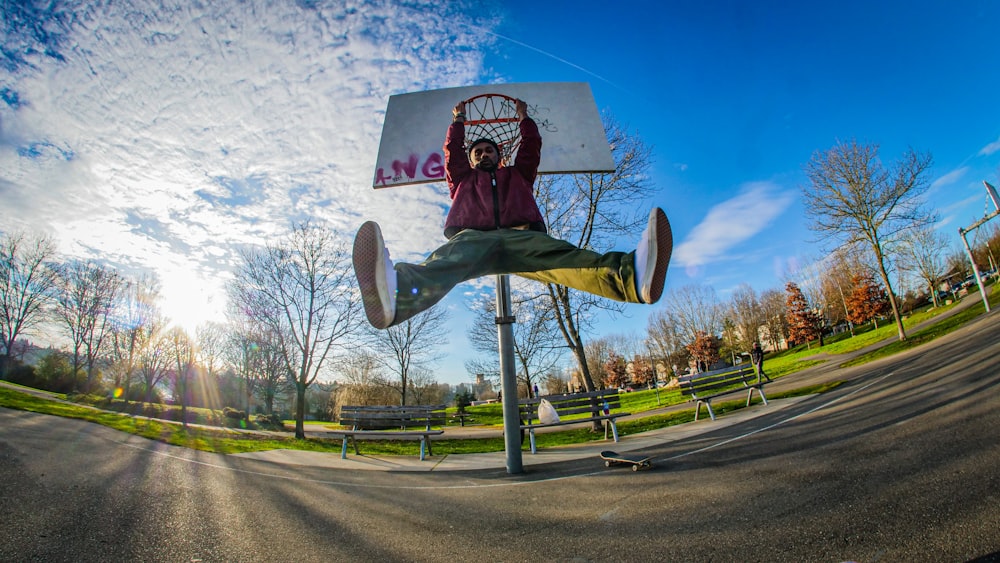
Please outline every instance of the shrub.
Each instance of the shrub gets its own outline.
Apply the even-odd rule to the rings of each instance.
[[[29,387],[38,388],[38,381],[34,367],[29,365],[22,364],[19,362],[11,362],[11,365],[4,377],[9,382]]]
[[[254,417],[254,423],[259,427],[270,430],[284,430],[284,426],[283,419],[278,414],[273,413],[269,414],[259,414]]]

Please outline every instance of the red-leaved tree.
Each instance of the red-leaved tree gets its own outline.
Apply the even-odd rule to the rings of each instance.
[[[856,324],[863,324],[874,320],[876,330],[878,318],[886,316],[891,313],[891,306],[886,292],[870,273],[859,273],[852,277],[853,290],[847,298],[848,320]]]
[[[699,371],[706,371],[720,359],[719,352],[720,347],[718,339],[704,331],[698,330],[695,334],[695,340],[686,347],[692,357],[697,363]]]
[[[609,353],[609,357],[604,366],[605,376],[604,385],[609,388],[616,387],[622,387],[628,383],[627,365],[623,357],[612,351]]]
[[[634,358],[632,362],[632,379],[634,383],[641,386],[650,384],[654,378],[652,363],[647,359],[637,355]]]
[[[801,289],[793,282],[788,282],[785,289],[787,294],[786,303],[790,345],[806,342],[807,344],[821,336],[821,318],[810,307]]]

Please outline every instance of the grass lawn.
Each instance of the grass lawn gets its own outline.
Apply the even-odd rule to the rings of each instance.
[[[223,428],[184,427],[177,423],[102,411],[92,408],[39,397],[12,389],[0,387],[0,407],[86,420],[143,437],[193,449],[226,454],[279,449],[290,449],[340,453],[342,444],[340,440],[308,439],[302,440],[276,435],[240,432]],[[828,339],[822,349],[802,346],[766,358],[765,369],[772,378],[784,376],[826,361],[829,356],[853,352],[894,337],[897,333],[896,324],[889,322],[875,330],[872,326],[856,329],[854,338],[847,334]],[[917,346],[954,331],[985,312],[981,305],[975,304],[965,310],[910,334],[905,342],[891,342],[842,365],[858,365]],[[686,402],[677,389],[640,390],[621,394],[622,410],[635,414]],[[618,426],[620,435],[628,435],[688,422],[694,420],[694,408],[688,408],[619,422]],[[435,453],[439,455],[504,451],[503,437],[478,439],[445,439],[432,441]],[[536,434],[538,448],[548,448],[604,439],[604,432],[592,432],[588,425],[562,431]],[[363,452],[373,455],[417,455],[419,447],[416,441],[365,441]],[[476,425],[503,428],[502,405],[493,403],[465,408]],[[903,321],[907,330],[953,308],[955,304],[914,314]],[[798,389],[782,394],[769,394],[771,399],[824,392],[843,383],[834,383]],[[712,404],[716,413],[721,414],[744,407],[745,399],[737,400]],[[1000,292],[993,292],[989,299],[992,308],[1000,305]],[[308,424],[338,426],[327,422],[309,420]],[[51,393],[53,399],[66,399],[65,395]],[[295,421],[286,421],[292,427]]]

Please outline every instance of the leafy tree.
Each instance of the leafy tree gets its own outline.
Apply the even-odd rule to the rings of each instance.
[[[844,321],[848,322],[852,337],[854,334],[854,324],[849,318],[848,297],[853,288],[853,278],[859,273],[866,272],[867,268],[863,265],[859,250],[856,246],[838,248],[821,263],[817,273],[820,278],[824,315],[834,324]]]
[[[609,356],[604,366],[605,377],[603,383],[606,387],[611,388],[622,387],[628,383],[627,365],[624,357],[610,350]]]
[[[789,336],[790,343],[797,344],[802,342],[809,343],[813,340],[821,337],[820,323],[821,319],[810,307],[804,295],[795,282],[787,282],[786,287],[787,298],[786,302]]]
[[[712,365],[719,361],[720,357],[719,352],[720,347],[718,339],[712,335],[704,331],[696,331],[696,333],[693,341],[686,346],[692,358],[696,362],[699,371],[708,371]]]
[[[52,240],[44,236],[32,237],[22,233],[5,234],[0,232],[0,351],[3,355],[0,359],[0,374],[5,373],[13,358],[17,339],[29,333],[45,319],[45,307],[52,298],[57,284],[57,271],[51,264],[56,255],[55,246]]]
[[[921,196],[928,187],[924,174],[932,162],[931,157],[911,150],[904,154],[902,160],[891,167],[885,167],[878,158],[878,146],[861,144],[853,141],[839,144],[828,150],[815,153],[804,169],[812,185],[803,188],[805,212],[813,221],[810,228],[832,245],[864,243],[873,255],[875,267],[890,298],[890,304],[897,324],[899,339],[905,341],[906,335],[890,280],[888,251],[906,231],[933,223],[934,215],[921,209]]]
[[[257,322],[265,326],[278,342],[286,372],[292,376],[296,389],[296,438],[305,439],[304,423],[307,390],[324,369],[334,350],[334,345],[344,341],[357,330],[360,307],[349,254],[344,245],[336,240],[331,230],[306,223],[295,225],[287,236],[262,248],[248,248],[241,251],[241,260],[229,289],[230,299],[234,305],[243,309]]]
[[[68,393],[74,390],[77,386],[80,375],[78,370],[74,369],[64,353],[56,351],[52,351],[41,358],[35,371],[36,381],[31,383],[38,385],[42,388],[51,391],[61,393]]]
[[[858,273],[852,280],[853,288],[848,299],[849,320],[860,325],[874,320],[876,330],[878,327],[877,321],[879,317],[887,315],[890,311],[889,300],[884,290],[876,281],[870,273]]]
[[[645,385],[648,386],[654,383],[655,376],[652,362],[647,358],[637,355],[635,355],[631,363],[631,378],[634,383],[641,386]]]

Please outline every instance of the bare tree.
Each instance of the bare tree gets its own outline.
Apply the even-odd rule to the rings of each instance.
[[[216,322],[208,322],[200,325],[196,328],[194,346],[197,353],[197,360],[200,366],[204,368],[206,374],[211,381],[217,378],[224,363],[224,352],[227,335],[227,328],[224,324]]]
[[[929,226],[925,226],[910,231],[905,238],[901,247],[901,266],[915,275],[923,282],[929,291],[934,307],[938,306],[937,288],[946,272],[946,264],[944,258],[944,253],[948,246],[947,238],[941,233]]]
[[[3,355],[0,361],[0,375],[10,367],[17,338],[30,333],[45,317],[45,307],[51,299],[57,284],[57,272],[51,263],[56,255],[54,242],[44,236],[33,237],[22,233],[5,234],[0,232],[0,345]]]
[[[653,312],[648,321],[648,339],[647,343],[653,355],[670,367],[673,377],[677,377],[679,365],[687,365],[687,352],[674,316],[669,308],[663,307]]]
[[[616,166],[614,173],[561,176],[542,176],[536,182],[536,198],[545,217],[549,231],[555,236],[572,242],[581,248],[609,249],[623,237],[630,235],[645,224],[647,209],[636,211],[652,192],[648,171],[651,161],[651,149],[635,134],[629,132],[607,114],[604,118],[604,127]],[[562,286],[547,284],[547,294],[553,305],[553,313],[561,334],[577,362],[585,387],[589,390],[596,389],[587,359],[583,332],[589,327],[595,313],[600,310],[616,313],[622,311],[622,305]]]
[[[530,297],[523,292],[512,292],[512,312],[517,320],[513,327],[513,343],[515,359],[519,365],[517,376],[519,383],[528,389],[528,397],[532,395],[534,385],[541,375],[554,368],[559,361],[566,346],[556,323],[550,300],[546,298]],[[498,334],[495,322],[496,312],[495,302],[487,297],[474,302],[472,309],[482,312],[476,316],[467,336],[474,349],[492,358],[471,364],[474,373],[484,373],[485,364],[492,364],[488,373],[496,373],[499,379],[498,359]]]
[[[72,367],[75,375],[83,363],[87,372],[85,392],[91,391],[96,375],[96,364],[110,338],[112,323],[112,313],[125,281],[118,272],[102,265],[78,260],[74,260],[59,269],[55,314],[66,330],[72,345]]]
[[[690,284],[680,288],[671,290],[666,299],[666,307],[670,309],[679,335],[685,345],[692,343],[700,331],[713,336],[722,333],[722,311],[715,290],[710,286]]]
[[[786,311],[786,296],[782,291],[772,288],[762,292],[760,296],[760,303],[765,319],[767,339],[772,350],[780,350],[782,343],[787,341],[788,333],[788,323]]]
[[[368,333],[374,357],[381,364],[394,376],[392,380],[386,382],[388,386],[396,390],[399,396],[400,405],[407,405],[407,396],[414,388],[414,375],[426,370],[428,366],[439,359],[438,351],[446,339],[447,334],[448,310],[443,307],[433,307],[385,330],[369,329]]]
[[[141,276],[134,279],[124,281],[119,297],[116,301],[111,328],[111,368],[116,395],[120,391],[126,402],[130,399],[131,385],[140,365],[141,356],[152,334],[151,325],[159,325],[161,316],[156,305],[158,297],[158,284],[153,277]]]
[[[731,297],[731,317],[741,345],[745,350],[750,350],[753,344],[760,341],[760,327],[766,324],[765,314],[755,291],[749,284],[744,283],[736,288]]]
[[[145,403],[153,403],[155,389],[168,374],[170,369],[169,341],[166,337],[165,332],[166,323],[162,316],[157,315],[147,324],[140,327],[138,338],[141,347],[139,351],[137,369],[145,388]]]
[[[197,350],[195,344],[183,328],[176,326],[168,330],[164,336],[164,343],[168,360],[174,375],[174,400],[180,402],[181,408],[181,420],[183,426],[187,427],[187,406],[190,400],[190,393],[189,386],[196,363]]]
[[[888,293],[900,340],[905,340],[906,336],[899,309],[890,281],[888,253],[904,232],[933,222],[933,215],[923,210],[921,196],[928,186],[923,174],[933,163],[930,155],[917,153],[911,149],[891,168],[885,167],[878,158],[878,146],[852,141],[838,144],[829,150],[815,154],[804,169],[812,185],[803,188],[805,211],[813,222],[809,227],[832,245],[864,243],[873,254],[876,269]]]
[[[222,350],[222,354],[227,364],[234,370],[242,385],[245,408],[248,418],[251,411],[253,396],[262,382],[264,375],[264,358],[269,346],[263,335],[263,329],[259,326],[255,326],[252,319],[237,310],[232,310],[228,315],[228,323]],[[280,358],[280,353],[272,355]],[[271,396],[271,406],[273,406],[273,396]]]
[[[288,373],[293,374],[296,388],[295,434],[298,439],[305,439],[304,424],[307,390],[323,370],[335,344],[343,341],[357,329],[359,303],[348,252],[343,244],[335,240],[331,230],[306,223],[293,226],[290,234],[282,240],[262,248],[252,248],[241,251],[241,263],[229,288],[230,300],[264,326],[277,338]]]

